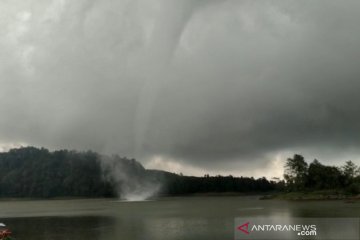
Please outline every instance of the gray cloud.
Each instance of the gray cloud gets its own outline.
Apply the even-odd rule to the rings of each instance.
[[[246,169],[259,168],[268,162],[270,155],[297,150],[319,158],[332,156],[344,158],[356,156],[359,141],[360,119],[359,96],[360,58],[360,3],[356,1],[248,1],[226,0],[201,1],[129,0],[100,2],[87,0],[79,1],[56,0],[52,1],[4,1],[0,3],[1,27],[5,33],[0,38],[0,143],[25,143],[53,148],[87,149],[136,157],[144,162],[156,156],[161,156],[183,164],[208,169],[229,170],[239,164]]]

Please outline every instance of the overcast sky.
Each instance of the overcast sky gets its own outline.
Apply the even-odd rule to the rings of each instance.
[[[109,0],[105,1],[85,0],[2,0],[0,6],[0,149],[23,145],[43,146],[52,149],[64,149],[90,150],[136,158],[147,167],[199,175],[206,173],[265,176],[281,176],[284,160],[295,153],[302,153],[310,162],[314,157],[326,164],[338,164],[350,159],[360,164],[360,1],[318,0],[273,0]]]

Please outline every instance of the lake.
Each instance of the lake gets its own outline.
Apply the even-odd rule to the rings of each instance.
[[[80,240],[87,239],[112,240],[116,239],[131,240],[218,240],[234,239],[234,217],[245,217],[266,216],[287,218],[294,217],[360,217],[360,202],[352,203],[346,203],[342,201],[318,201],[292,202],[277,200],[260,200],[256,197],[183,197],[163,198],[153,201],[131,202],[125,202],[108,199],[62,200],[34,200],[0,201],[0,221],[5,223],[12,230],[15,239],[38,240],[56,240],[73,239]]]

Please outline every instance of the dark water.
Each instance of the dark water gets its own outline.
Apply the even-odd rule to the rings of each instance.
[[[346,203],[342,201],[323,201],[291,202],[276,200],[259,200],[255,197],[187,197],[185,198],[166,198],[155,201],[133,202],[120,202],[107,199],[95,200],[7,201],[0,201],[0,221],[6,223],[12,230],[16,239],[37,240],[41,239],[54,240],[76,239],[80,240],[87,239],[112,240],[116,239],[133,240],[177,240],[234,239],[234,217],[270,216],[286,218],[295,217],[360,217],[360,203]]]

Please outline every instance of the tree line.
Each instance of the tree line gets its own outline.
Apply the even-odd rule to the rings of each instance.
[[[23,147],[25,148],[13,149],[7,152],[0,153],[0,197],[35,197],[33,198],[61,197],[71,196],[76,197],[85,197],[83,196],[94,197],[111,196],[114,194],[111,184],[103,179],[101,170],[98,159],[98,155],[93,152],[83,152],[81,153],[74,151],[63,150],[51,152],[43,148],[39,149],[34,147]]]
[[[0,197],[24,197],[41,198],[64,197],[121,197],[122,190],[135,191],[140,185],[144,186],[158,184],[162,186],[157,193],[161,195],[179,195],[212,192],[265,192],[274,190],[279,186],[276,182],[261,178],[257,179],[245,177],[221,176],[212,176],[206,175],[202,177],[184,176],[159,170],[147,170],[138,162],[132,159],[116,156],[103,156],[92,151],[82,152],[63,150],[51,152],[44,148],[24,147],[0,153]]]
[[[202,177],[186,176],[159,170],[146,170],[137,160],[116,156],[104,156],[91,151],[83,152],[64,150],[55,151],[51,152],[44,148],[24,147],[0,153],[0,197],[19,197],[42,198],[65,197],[122,197],[123,192],[134,192],[145,189],[149,186],[161,186],[156,193],[163,196],[183,195],[201,193],[223,193],[227,192],[248,193],[314,190],[333,189],[344,189],[348,192],[354,194],[359,193],[360,183],[360,169],[350,160],[340,167],[326,166],[315,160],[309,164],[305,161],[303,156],[297,154],[286,160],[284,180],[269,180],[264,177],[256,179],[252,177],[216,176],[206,175]]]
[[[286,182],[286,191],[300,191],[333,190],[345,191],[346,193],[353,194],[360,194],[360,169],[354,162],[350,161],[345,162],[342,166],[338,167],[334,166],[328,166],[321,163],[316,158],[309,164],[307,163],[302,155],[296,154],[291,158],[287,159],[285,166],[284,178]]]
[[[173,174],[172,176],[168,176],[164,183],[163,194],[168,195],[181,195],[185,194],[208,193],[224,193],[228,192],[249,193],[261,193],[273,191],[277,190],[281,187],[278,182],[268,180],[264,177],[256,179],[252,177],[246,177],[222,176],[218,175],[216,176],[212,176],[206,175],[202,177],[184,176]]]

